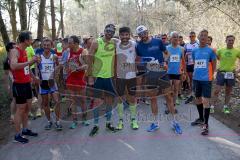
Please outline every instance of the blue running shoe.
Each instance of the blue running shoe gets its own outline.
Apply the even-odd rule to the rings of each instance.
[[[154,123],[153,122],[147,130],[149,132],[153,132],[159,129],[159,126],[156,124]]]
[[[174,121],[172,125],[173,129],[174,130],[176,134],[182,134],[182,130],[180,126],[177,122]]]

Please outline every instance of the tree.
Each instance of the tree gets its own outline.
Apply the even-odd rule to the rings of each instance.
[[[1,33],[4,44],[7,44],[9,41],[10,43],[10,41],[7,31],[4,21],[2,15],[2,9],[1,5],[2,5],[0,1],[0,33]]]
[[[40,3],[39,9],[38,22],[37,37],[38,39],[42,39],[43,37],[44,23],[45,12],[46,0],[41,0]]]
[[[51,15],[52,29],[52,40],[55,40],[56,38],[56,32],[55,17],[55,11],[54,0],[52,0],[50,1],[51,11]]]
[[[17,28],[16,13],[17,8],[16,10],[16,4],[14,0],[8,0],[8,7],[9,5],[8,12],[10,17],[10,21],[12,29],[13,42],[14,40],[15,42],[18,34]]]
[[[27,15],[26,4],[26,0],[18,0],[19,13],[21,28],[21,30],[27,30]]]
[[[63,16],[63,5],[62,0],[60,0],[60,14],[61,18],[60,22],[61,26],[60,24],[61,28],[61,32],[62,30],[61,35],[63,38],[64,36],[64,29]]]

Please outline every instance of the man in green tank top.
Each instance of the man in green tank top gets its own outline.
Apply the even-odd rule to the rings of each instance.
[[[89,75],[89,80],[88,82],[91,86],[94,82],[94,87],[95,91],[94,96],[95,98],[100,99],[98,98],[104,99],[104,104],[106,108],[106,116],[107,120],[106,125],[106,129],[113,132],[115,131],[115,129],[110,122],[111,118],[112,107],[114,102],[115,95],[115,91],[113,87],[113,83],[112,78],[114,77],[114,73],[115,51],[115,41],[112,39],[115,33],[115,26],[112,24],[107,24],[104,30],[104,36],[94,41],[93,42],[90,48],[89,53],[90,57],[89,60],[89,64],[93,65],[89,65],[89,69],[88,72],[90,76]],[[98,122],[99,118],[99,109],[98,107],[94,109],[94,126],[91,131],[89,135],[89,136],[93,136],[97,134],[99,130]]]

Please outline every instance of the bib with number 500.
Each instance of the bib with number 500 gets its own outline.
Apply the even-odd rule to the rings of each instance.
[[[195,60],[195,62],[194,67],[197,68],[207,68],[207,64],[205,59],[201,59],[199,60]]]
[[[234,79],[234,73],[232,72],[226,72],[224,75],[224,79]]]
[[[178,55],[171,55],[170,58],[170,62],[180,62],[180,56]]]

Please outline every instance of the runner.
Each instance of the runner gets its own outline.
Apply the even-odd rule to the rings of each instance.
[[[161,39],[163,43],[165,46],[165,47],[169,45],[171,43],[169,43],[167,34],[162,34]]]
[[[35,55],[35,53],[33,48],[31,44],[30,46],[26,48],[26,49],[28,60],[29,62]],[[36,88],[35,84],[32,83],[32,87],[33,97],[32,103],[35,104],[38,102],[37,86]],[[37,104],[37,110],[35,116],[32,112],[34,111],[30,111],[29,114],[29,116],[34,119],[36,119],[36,117],[41,117],[42,115],[41,107]],[[31,65],[33,66],[30,66],[30,68],[33,74],[35,75],[35,65]]]
[[[216,78],[217,82],[216,88],[214,92],[213,105],[212,104],[211,108],[214,108],[218,95],[223,87],[225,86],[225,100],[223,108],[223,112],[226,114],[229,114],[230,112],[230,104],[229,104],[231,97],[232,89],[234,85],[235,87],[236,75],[236,67],[237,67],[236,63],[237,59],[240,59],[240,50],[235,48],[234,47],[235,37],[232,35],[228,35],[226,38],[226,48],[219,49],[217,52],[217,56],[219,61],[219,66]]]
[[[43,42],[43,52],[40,56],[41,62],[35,67],[36,77],[36,78],[40,80],[39,91],[40,94],[42,98],[42,107],[44,110],[48,123],[45,127],[45,130],[49,130],[51,129],[53,124],[51,118],[50,114],[49,99],[50,95],[51,95],[56,104],[55,106],[56,122],[54,123],[56,130],[62,130],[62,126],[60,123],[60,110],[59,95],[57,85],[54,79],[54,74],[56,66],[57,68],[58,62],[58,57],[50,52],[52,45],[52,41],[49,39],[44,39]]]
[[[183,36],[180,35],[179,38],[179,44],[182,48],[183,47],[185,46],[185,43],[183,39]]]
[[[32,100],[31,78],[30,73],[31,73],[29,67],[33,64],[38,61],[38,59],[35,55],[30,62],[27,59],[27,54],[25,50],[27,47],[31,45],[32,41],[32,39],[31,32],[27,31],[24,31],[19,33],[18,39],[19,43],[18,46],[10,51],[10,63],[11,71],[13,75],[14,82],[13,83],[13,97],[15,97],[16,101],[16,112],[14,117],[15,123],[16,135],[15,133],[14,140],[17,142],[24,143],[28,143],[29,139],[22,137],[22,135],[31,136],[38,136],[38,134],[33,132],[29,129],[28,128],[28,114],[31,108]],[[21,133],[21,124],[23,128]]]
[[[14,122],[14,115],[16,111],[16,104],[15,99],[12,94],[13,77],[10,67],[10,61],[9,63],[10,54],[10,50],[14,49],[15,47],[16,49],[16,43],[14,42],[10,42],[5,46],[7,53],[7,58],[5,60],[3,64],[3,68],[5,72],[5,74],[7,77],[9,83],[9,87],[10,95],[12,99],[10,106],[11,109],[9,110],[11,111],[10,122],[12,125]]]
[[[136,100],[134,96],[129,94],[130,92],[130,88],[136,86],[136,65],[135,67],[136,59],[136,44],[134,41],[130,40],[131,31],[129,27],[123,27],[119,29],[119,32],[120,40],[117,44],[116,49],[116,63],[117,67],[115,68],[117,77],[116,82],[116,87],[118,99],[118,112],[119,120],[117,128],[118,130],[122,130],[123,128],[123,121],[124,107],[123,103],[127,101],[128,102],[131,115],[131,128],[135,130],[139,128],[136,118]],[[129,68],[125,67],[123,66],[128,66]]]
[[[91,75],[96,79],[94,84],[94,88],[97,89],[111,93],[115,96],[115,92],[112,83],[112,79],[114,76],[114,67],[115,47],[115,43],[113,39],[112,39],[115,33],[115,26],[112,24],[108,24],[107,26],[106,24],[104,31],[104,36],[101,38],[100,36],[95,42],[94,40],[90,48],[89,55],[93,55],[93,59],[90,59],[90,63],[88,64],[93,64],[93,66],[89,65],[89,76]],[[104,104],[106,107],[106,129],[113,132],[115,131],[115,129],[110,122],[111,120],[112,109],[114,98],[113,96],[110,96],[103,93],[99,93],[99,95],[95,95],[103,98],[104,96]],[[97,107],[95,110],[94,108],[94,126],[91,131],[89,135],[90,136],[94,136],[98,133],[99,129],[98,123],[99,119],[99,111]],[[91,83],[94,81],[92,77],[89,77],[89,82]]]
[[[178,96],[179,96],[180,80],[182,72],[184,73],[185,73],[185,69],[182,71],[182,65],[185,64],[184,57],[184,50],[179,44],[179,40],[178,42],[179,36],[179,34],[178,33],[174,31],[175,32],[171,32],[170,36],[171,40],[171,43],[168,47],[167,45],[167,50],[169,54],[168,63],[168,69],[167,71],[172,88],[173,97],[174,107],[176,103],[176,105],[180,105],[180,102]],[[173,115],[174,119],[172,123],[175,130],[177,134],[181,134],[182,132],[182,131],[177,121],[175,115],[175,111]]]
[[[79,38],[75,35],[69,37],[68,41],[69,47],[69,53],[67,59],[67,63],[70,64],[68,65],[73,64],[77,66],[77,68],[75,71],[71,71],[69,67],[68,74],[68,75],[66,79],[66,83],[67,89],[71,91],[71,94],[76,95],[85,95],[86,90],[85,71],[86,71],[88,66],[83,62],[82,57],[83,54],[87,54],[87,50],[82,48],[81,49],[79,45],[80,43]],[[85,98],[75,96],[71,98],[73,98],[75,102],[71,109],[72,113],[73,122],[70,127],[70,129],[75,129],[78,125],[77,121],[78,121],[77,117],[78,113],[77,111],[78,107],[80,107],[82,111],[83,126],[84,125],[89,125],[89,123],[86,119],[86,114],[84,113],[86,110],[86,105]]]
[[[200,43],[199,48],[193,49],[192,54],[193,61],[194,63],[194,67],[193,80],[196,99],[196,105],[198,110],[199,116],[199,118],[195,120],[195,121],[191,123],[192,126],[201,125],[203,124],[203,129],[201,134],[204,135],[208,135],[209,130],[208,122],[210,111],[210,104],[211,92],[213,76],[215,70],[216,64],[216,56],[213,50],[207,45],[208,35],[208,31],[203,29],[200,33],[199,37]]]
[[[188,73],[188,78],[190,90],[189,93],[191,94],[187,97],[189,98],[185,101],[185,104],[192,102],[194,98],[193,95],[192,90],[193,92],[193,83],[192,85],[193,80],[192,80],[194,69],[194,65],[192,57],[192,51],[194,48],[198,48],[199,45],[197,41],[196,40],[196,33],[194,32],[190,32],[189,36],[190,40],[190,42],[185,44],[185,48],[184,46],[185,52],[186,67],[187,75]]]
[[[141,40],[137,44],[136,48],[137,54],[142,60],[143,65],[147,60],[144,59],[149,59],[150,56],[152,60],[153,59],[154,59],[154,63],[156,63],[159,65],[164,66],[164,57],[168,57],[168,53],[165,46],[161,40],[149,37],[148,32],[148,30],[145,26],[141,25],[137,27],[136,31]],[[157,130],[158,128],[159,130],[158,118],[157,120],[158,114],[158,109],[157,98],[152,96],[151,101],[151,107],[153,116],[153,120],[150,126],[147,130],[148,132],[152,132]],[[167,81],[169,80],[166,71],[159,72],[151,71],[148,74],[147,80],[147,84],[150,85],[157,85],[160,78],[161,79]],[[170,93],[165,96],[167,105],[172,115],[175,115],[175,111],[173,101],[172,95]],[[178,130],[179,131],[180,126],[176,123],[174,123],[176,131]]]
[[[184,73],[185,73],[185,68],[182,73],[182,65],[185,63],[184,58],[184,49],[180,46],[178,44],[178,33],[176,32],[172,32],[170,36],[171,38],[171,43],[168,47],[167,45],[167,50],[170,55],[168,62],[168,75],[173,89],[174,97],[174,103],[177,105],[181,104],[180,103],[178,96],[179,94],[179,90],[181,74]]]

